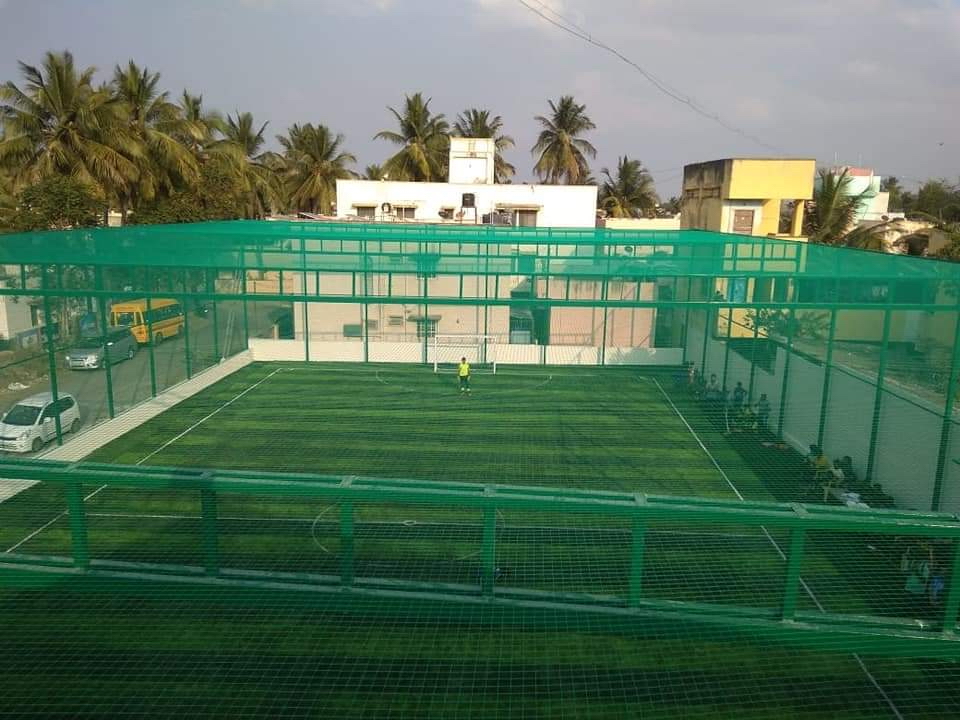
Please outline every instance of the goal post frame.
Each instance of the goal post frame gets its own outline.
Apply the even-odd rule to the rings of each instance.
[[[433,335],[433,372],[438,374],[441,363],[440,358],[440,351],[442,347],[477,348],[480,359],[475,362],[481,364],[490,365],[493,374],[497,373],[497,363],[496,352],[490,348],[497,344],[500,336],[480,334],[438,334]],[[489,359],[491,352],[493,356],[492,360]],[[441,341],[448,341],[442,345]]]

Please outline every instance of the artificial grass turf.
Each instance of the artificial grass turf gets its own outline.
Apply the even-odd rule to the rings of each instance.
[[[158,712],[183,706],[160,704],[165,692],[193,698],[227,715],[260,710],[375,716],[688,717],[878,717],[889,711],[850,656],[787,652],[737,639],[715,645],[700,643],[693,628],[681,627],[659,639],[589,638],[589,622],[551,634],[477,631],[423,621],[431,636],[487,637],[484,654],[460,648],[437,662],[422,626],[287,610],[280,595],[276,607],[246,608],[247,629],[234,611],[218,605],[186,611],[175,600],[85,599],[65,643],[41,632],[35,643],[23,634],[21,646],[43,672],[33,681],[8,670],[11,687],[37,690],[60,669],[60,654],[78,651],[81,664],[63,707],[80,708],[85,698],[103,708],[133,707],[138,693]],[[682,395],[674,399],[723,469],[720,473],[653,381],[630,370],[529,369],[475,377],[472,397],[460,396],[454,378],[421,368],[251,365],[95,453],[91,460],[150,464],[537,485],[733,498],[731,483],[748,499],[773,499],[766,479]],[[760,532],[664,524],[650,530],[643,593],[654,598],[777,607],[784,565]],[[631,540],[622,522],[575,515],[511,513],[498,519],[498,562],[506,570],[500,585],[546,590],[624,595]],[[358,576],[476,584],[481,519],[475,510],[377,504],[357,507],[356,562]],[[225,567],[337,574],[339,542],[335,510],[320,501],[219,495],[221,559]],[[202,565],[198,495],[174,491],[134,491],[110,488],[88,503],[92,557],[102,559]],[[63,509],[62,498],[40,486],[0,506],[0,521],[19,518],[9,535],[15,541]],[[865,606],[828,560],[811,552],[808,581],[827,585],[847,612]],[[891,661],[913,707],[949,706],[951,695],[938,689],[918,702],[919,684],[930,680],[917,663]],[[67,553],[71,536],[65,517],[22,547],[23,552]],[[117,618],[129,633],[132,613],[167,626],[173,647],[153,634],[103,633],[103,625]],[[272,648],[286,647],[305,622],[320,651],[301,648],[276,659]],[[244,666],[230,648],[243,645],[250,634],[260,638]],[[341,647],[340,625],[362,628],[352,650]],[[144,673],[141,679],[122,677],[114,670],[130,662]],[[83,690],[79,680],[102,666],[101,682]],[[623,673],[620,655],[637,659],[644,669]],[[211,636],[200,629],[222,618],[223,636]],[[948,689],[950,675],[937,666],[934,686]],[[18,618],[17,602],[29,594],[3,593]],[[190,667],[210,670],[206,678],[191,677]],[[653,657],[665,670],[647,668]]]

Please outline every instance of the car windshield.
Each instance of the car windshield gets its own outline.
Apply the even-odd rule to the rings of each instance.
[[[121,326],[129,326],[135,324],[135,313],[131,312],[120,312],[114,314],[114,325]]]
[[[80,349],[99,349],[104,345],[103,338],[93,337],[91,338],[84,338],[79,340],[74,347]]]
[[[28,426],[34,425],[40,412],[40,408],[26,405],[15,405],[7,414],[2,421],[9,425]]]

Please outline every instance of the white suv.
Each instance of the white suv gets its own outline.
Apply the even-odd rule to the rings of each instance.
[[[56,437],[56,417],[59,413],[61,432],[76,432],[81,425],[79,406],[70,394],[60,394],[55,402],[52,393],[47,392],[34,395],[22,400],[10,409],[0,420],[0,450],[21,453],[40,450],[46,443]]]

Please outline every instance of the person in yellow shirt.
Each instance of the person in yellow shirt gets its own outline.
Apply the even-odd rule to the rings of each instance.
[[[466,392],[468,395],[471,391],[470,386],[470,366],[465,357],[462,357],[458,369],[459,385],[461,393]]]

